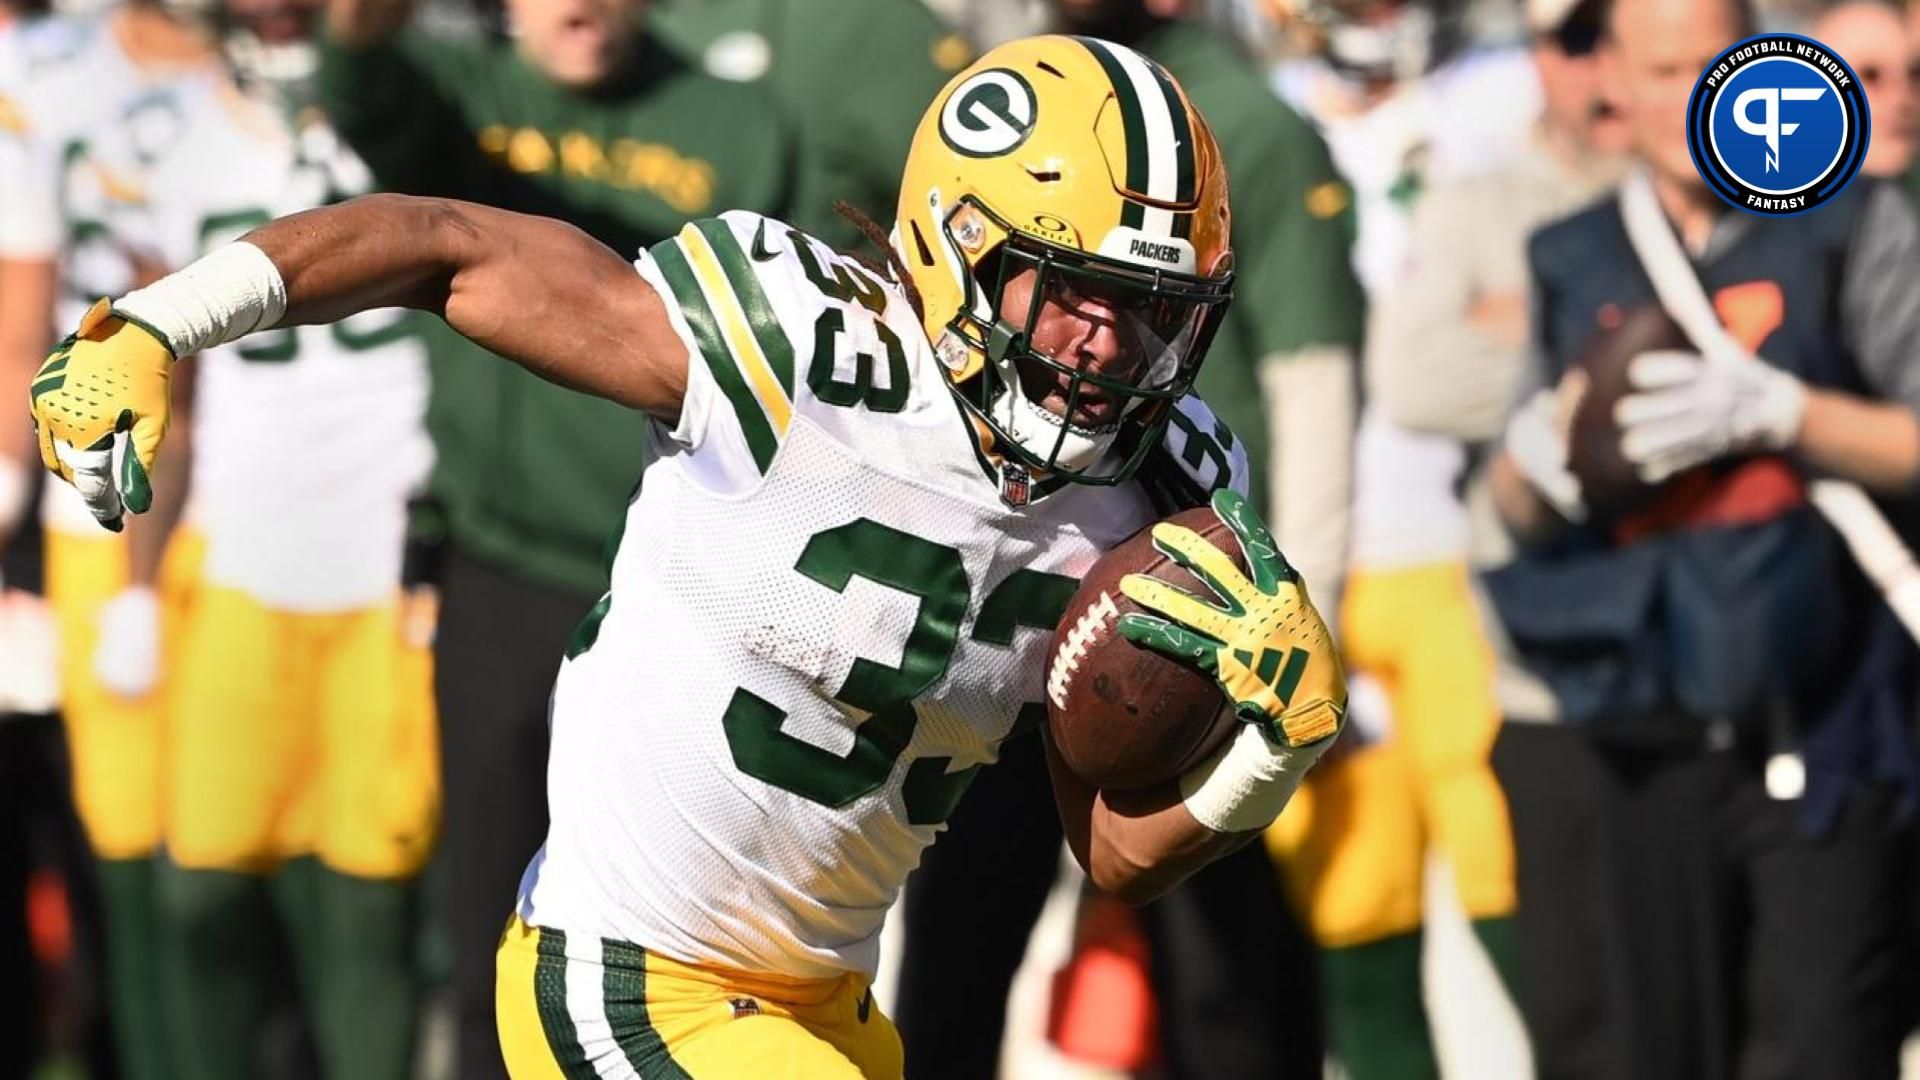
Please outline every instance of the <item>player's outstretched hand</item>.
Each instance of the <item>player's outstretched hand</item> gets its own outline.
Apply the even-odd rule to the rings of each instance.
[[[145,513],[153,499],[150,479],[156,453],[167,432],[169,417],[169,379],[175,358],[160,334],[115,312],[107,299],[98,300],[84,315],[76,332],[60,343],[30,383],[30,406],[44,466],[77,488],[98,521],[113,532],[123,528],[123,508]],[[128,438],[117,479],[113,467],[116,440]]]
[[[1121,590],[1133,601],[1166,617],[1129,614],[1120,619],[1119,630],[1127,639],[1179,659],[1215,676],[1241,720],[1256,725],[1280,746],[1301,747],[1328,739],[1339,731],[1347,707],[1344,675],[1329,633],[1299,577],[1245,498],[1224,488],[1214,493],[1211,507],[1236,538],[1250,572],[1242,573],[1228,554],[1192,530],[1163,522],[1151,532],[1154,546],[1206,583],[1219,600],[1217,606],[1149,576],[1132,573],[1121,580]]]

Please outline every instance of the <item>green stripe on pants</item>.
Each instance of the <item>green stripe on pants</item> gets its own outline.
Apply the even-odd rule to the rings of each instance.
[[[565,935],[561,930],[537,929],[537,954],[534,990],[537,1010],[549,1047],[567,1080],[599,1080],[579,1040],[567,1005]]]
[[[637,1073],[646,1080],[692,1080],[691,1076],[673,1060],[663,1040],[651,1022],[646,1000],[645,951],[627,942],[603,939],[604,1005],[613,1033],[627,1060]]]

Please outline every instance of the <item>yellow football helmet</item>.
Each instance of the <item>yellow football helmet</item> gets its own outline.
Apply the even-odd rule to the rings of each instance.
[[[1187,393],[1231,296],[1233,278],[1227,179],[1221,152],[1208,126],[1175,80],[1159,65],[1128,48],[1091,38],[1045,36],[1018,40],[989,51],[945,86],[921,121],[906,162],[893,243],[919,296],[925,328],[985,457],[999,468],[1003,499],[1018,504],[1058,480],[1111,485],[1127,479],[1164,431],[1172,402]],[[1131,379],[1112,378],[1036,348],[1033,334],[1047,299],[1072,304],[1077,296],[1097,296],[1144,361]],[[1031,299],[1020,313],[1001,311],[1005,288],[1031,270]],[[1065,399],[1059,414],[1038,403],[1040,382]]]

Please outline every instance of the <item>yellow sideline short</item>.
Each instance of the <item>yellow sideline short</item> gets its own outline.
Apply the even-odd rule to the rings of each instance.
[[[379,607],[337,614],[297,614],[271,610],[241,591],[209,585],[203,586],[186,629],[170,704],[173,729],[167,764],[169,807],[166,832],[169,855],[181,867],[260,872],[289,857],[312,853],[333,870],[368,878],[402,878],[416,874],[428,854],[438,824],[439,776],[430,651],[402,642],[399,598]]]
[[[1500,720],[1494,693],[1494,657],[1483,633],[1464,564],[1447,563],[1388,570],[1356,571],[1348,582],[1341,609],[1340,638],[1349,670],[1367,671],[1389,695],[1392,729],[1383,742],[1345,752],[1314,769],[1267,839],[1317,940],[1330,947],[1362,944],[1413,929],[1421,923],[1421,884],[1428,845],[1437,846],[1449,860],[1463,907],[1471,919],[1511,915],[1515,901],[1512,841],[1505,798],[1488,761]]]
[[[165,680],[178,656],[174,644],[189,608],[204,549],[203,539],[185,529],[176,533],[169,546],[158,585],[163,621],[162,683],[152,695],[134,701],[109,692],[92,674],[100,609],[128,584],[127,537],[100,530],[91,536],[46,530],[45,565],[47,597],[55,615],[60,647],[61,710],[69,746],[74,801],[92,850],[103,859],[130,859],[151,855],[159,844],[162,823],[161,764],[167,725],[164,713]]]

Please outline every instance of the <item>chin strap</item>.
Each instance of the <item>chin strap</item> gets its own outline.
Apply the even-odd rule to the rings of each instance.
[[[1015,330],[1006,321],[995,319],[988,330],[986,355],[989,365],[997,365],[1005,361],[1008,356],[1015,351],[1016,346],[1025,346],[1025,334]]]

